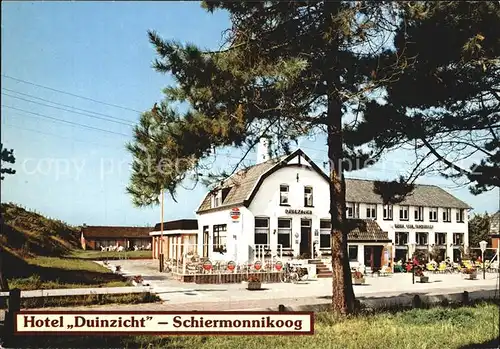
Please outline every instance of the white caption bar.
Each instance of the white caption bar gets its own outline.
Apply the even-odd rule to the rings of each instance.
[[[90,313],[78,312],[51,313],[45,312],[16,313],[16,333],[56,333],[73,334],[112,333],[191,334],[221,333],[234,334],[291,334],[314,334],[314,322],[312,313],[300,313],[294,312],[280,313],[242,312],[166,312],[158,313],[138,312],[118,313],[94,312]]]

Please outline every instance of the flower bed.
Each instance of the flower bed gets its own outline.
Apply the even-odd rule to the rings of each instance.
[[[477,277],[477,269],[472,267],[467,267],[462,269],[462,273],[467,276],[467,278],[471,280],[475,280]]]
[[[415,276],[420,278],[420,282],[422,283],[426,283],[429,282],[429,277],[424,275],[424,267],[422,266],[416,265],[414,270]]]
[[[249,290],[260,290],[261,288],[261,282],[260,278],[256,275],[252,275],[248,278],[247,283],[248,281],[247,288]]]
[[[360,285],[365,283],[365,279],[363,273],[362,273],[359,271],[353,271],[352,274],[352,280],[354,285]]]

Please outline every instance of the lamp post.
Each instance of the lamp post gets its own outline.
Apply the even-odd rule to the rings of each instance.
[[[487,242],[483,240],[484,241],[479,242],[480,247],[482,254],[483,272],[483,281],[485,278],[485,266],[484,253],[487,247]]]
[[[414,264],[415,257],[414,259],[415,248],[416,244],[414,243],[410,243],[409,246],[411,250],[411,254],[412,272],[412,284],[415,284],[415,262]]]
[[[163,224],[164,204],[164,196],[163,189],[161,189],[160,194],[161,198],[160,199],[161,203],[160,232],[159,254],[159,271],[162,272],[164,271],[164,264],[163,243]]]

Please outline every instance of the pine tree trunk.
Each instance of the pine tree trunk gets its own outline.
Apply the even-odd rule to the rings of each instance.
[[[342,102],[338,92],[341,85],[340,73],[338,68],[340,36],[332,38],[327,51],[326,59],[331,69],[326,77],[328,105],[327,114],[327,134],[328,152],[330,164],[330,211],[332,227],[331,236],[332,276],[332,311],[342,315],[353,313],[355,309],[355,299],[348,256],[347,238],[348,233],[345,210],[346,205],[345,198],[345,182],[342,163],[343,155],[342,116]],[[331,20],[338,15],[342,5],[334,1],[325,3],[325,17],[327,25],[336,26]]]
[[[329,105],[329,117],[332,121],[329,126],[327,138],[328,142],[330,165],[330,210],[332,226],[331,238],[332,274],[332,310],[337,313],[344,314],[349,314],[354,312],[355,302],[348,256],[347,240],[348,230],[345,223],[346,219],[345,210],[345,180],[343,175],[342,162],[342,137],[341,114],[340,104],[332,101]],[[338,111],[331,110],[330,107],[334,107]]]

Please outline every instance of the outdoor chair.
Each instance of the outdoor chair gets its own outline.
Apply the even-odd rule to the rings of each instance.
[[[432,272],[436,272],[436,267],[435,269],[434,265],[429,263],[429,264],[426,265],[426,267],[427,271]]]

